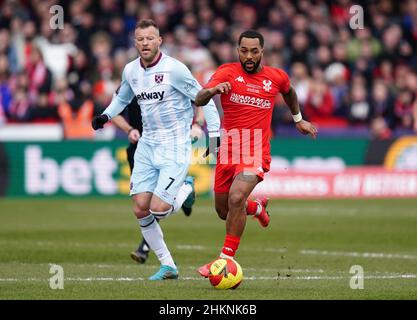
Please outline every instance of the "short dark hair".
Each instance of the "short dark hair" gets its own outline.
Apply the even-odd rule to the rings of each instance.
[[[238,45],[240,46],[242,38],[250,38],[254,39],[255,38],[259,39],[260,46],[263,48],[264,46],[264,38],[260,32],[253,30],[247,30],[240,34],[238,41]]]
[[[144,29],[152,26],[159,30],[159,28],[155,21],[151,19],[141,19],[143,20],[139,20],[136,24],[135,29],[140,28],[140,29]]]

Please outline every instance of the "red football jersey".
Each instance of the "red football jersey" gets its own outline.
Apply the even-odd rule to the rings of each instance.
[[[231,85],[231,89],[228,94],[221,94],[221,102],[224,113],[223,125],[227,135],[223,141],[220,150],[220,157],[227,143],[228,164],[232,160],[234,163],[244,163],[250,165],[243,159],[247,155],[250,162],[250,157],[261,151],[261,163],[257,162],[252,164],[258,166],[268,166],[265,169],[269,170],[270,157],[270,129],[275,98],[280,93],[287,93],[290,88],[290,83],[289,78],[285,71],[275,68],[267,66],[263,66],[262,70],[255,74],[246,73],[240,63],[240,62],[224,64],[218,68],[204,88],[211,88],[220,83],[228,81]],[[240,145],[241,151],[236,149],[236,141],[240,141]],[[237,162],[237,158],[239,155],[243,158]],[[231,159],[232,155],[235,159]]]

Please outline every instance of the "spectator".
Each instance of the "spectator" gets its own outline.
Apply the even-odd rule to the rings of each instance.
[[[335,62],[337,62],[342,63],[347,69],[349,66],[347,56],[347,47],[345,43],[341,41],[336,41],[338,42],[335,42],[332,48],[332,54],[334,61]]]
[[[310,65],[312,65],[313,64],[312,59],[312,53],[310,49],[309,48],[309,44],[310,46],[309,40],[306,34],[302,32],[298,32],[292,37],[291,42],[292,52],[290,61],[291,63],[298,62],[306,62]]]
[[[91,122],[93,117],[94,107],[94,103],[90,100],[86,100],[80,104],[77,99],[74,104],[70,104],[66,102],[61,102],[58,107],[58,111],[64,128],[64,137],[67,139],[91,139],[93,136],[93,132],[91,128]]]
[[[198,19],[199,23],[197,29],[197,35],[199,42],[205,46],[207,46],[211,40],[213,35],[213,29],[211,25],[212,20],[213,22],[214,14],[210,7],[206,6],[201,8],[200,9],[198,13]]]
[[[398,56],[399,56],[400,52],[400,47],[402,35],[402,31],[400,27],[398,25],[392,24],[384,31],[382,36],[383,50],[383,57],[391,61],[395,61]]]
[[[7,56],[8,63],[8,67],[12,73],[16,73],[18,70],[18,66],[17,55],[15,47],[11,44],[10,39],[10,32],[6,29],[0,29],[0,54],[3,54]]]
[[[354,85],[351,89],[347,115],[349,120],[351,124],[356,125],[367,125],[371,118],[372,113],[371,106],[368,100],[367,93],[365,87],[358,85]]]
[[[390,139],[392,136],[392,131],[388,126],[384,118],[380,117],[375,117],[377,118],[373,118],[370,125],[371,137],[375,139],[382,140]]]
[[[340,117],[345,117],[346,113],[345,106],[346,99],[349,93],[348,78],[348,72],[346,67],[341,63],[336,62],[331,64],[325,69],[324,74],[326,82],[329,84],[331,93],[333,98],[334,108],[333,115]]]
[[[110,35],[113,40],[112,50],[113,52],[119,49],[128,47],[128,42],[127,33],[125,29],[125,26],[124,21],[121,16],[115,16],[111,18],[109,26],[109,31]]]
[[[77,38],[76,43],[78,48],[83,51],[89,56],[92,54],[90,46],[90,40],[95,33],[96,29],[94,21],[94,17],[92,13],[86,11],[81,14],[80,20],[80,24],[75,27],[77,31]]]
[[[305,64],[300,62],[295,62],[291,67],[291,74],[292,84],[297,94],[299,102],[302,108],[304,106],[307,100],[309,92],[310,86],[310,82],[307,68]]]
[[[382,80],[376,80],[373,85],[371,101],[372,115],[373,118],[378,118],[380,122],[383,121],[385,122],[385,127],[392,129],[395,127],[394,104],[394,99],[393,95],[389,91],[389,89]]]
[[[88,59],[86,53],[82,50],[78,50],[78,51],[71,63],[68,73],[67,79],[70,87],[76,94],[80,94],[81,85],[86,82],[89,82],[91,73],[89,66]]]
[[[42,53],[37,46],[33,46],[28,60],[25,69],[25,71],[28,76],[28,88],[29,100],[31,105],[36,105],[40,94],[47,94],[51,91],[52,83],[52,75],[45,63],[43,57]]]
[[[367,54],[370,58],[374,58],[378,56],[381,52],[381,46],[380,41],[372,36],[372,34],[369,28],[365,27],[366,28],[355,30],[355,37],[350,40],[348,44],[348,58],[350,62],[355,62],[358,58],[362,56],[364,51],[363,47],[366,47],[365,50]]]
[[[9,113],[9,119],[15,121],[30,121],[29,114],[29,110],[30,106],[29,103],[29,98],[27,94],[27,89],[23,86],[18,86],[13,92],[13,99],[10,104]]]
[[[134,31],[137,20],[136,16],[139,11],[139,3],[135,0],[126,0],[125,2],[124,21],[126,32],[129,34],[133,33]]]
[[[388,88],[393,91],[395,90],[394,75],[394,67],[392,62],[388,59],[383,59],[377,67],[375,68],[373,76],[377,79],[381,79]]]
[[[350,17],[349,9],[351,5],[350,1],[348,0],[338,0],[333,2],[330,7],[332,21],[337,27],[343,26],[348,24]]]
[[[407,89],[403,89],[398,92],[397,97],[394,103],[394,109],[395,115],[397,119],[397,125],[402,128],[407,129],[414,129],[414,113],[415,103],[416,97],[414,93]]]
[[[70,62],[70,58],[74,56],[77,52],[77,48],[74,43],[76,38],[75,31],[73,27],[69,24],[65,24],[63,29],[59,33],[55,43],[44,37],[39,37],[35,40],[36,46],[38,46],[41,51],[44,58],[44,62],[45,64],[51,72],[54,80],[57,80],[66,77],[69,68]]]
[[[7,56],[3,54],[0,54],[0,123],[4,123],[8,114],[9,114],[9,110],[12,98],[12,95],[9,83],[9,66]]]
[[[304,110],[304,114],[308,117],[309,121],[317,124],[324,123],[328,120],[332,118],[334,108],[334,104],[330,89],[327,84],[323,81],[313,81],[309,87],[309,92],[305,103]]]
[[[213,20],[212,27],[213,32],[209,44],[213,41],[219,43],[225,42],[229,41],[230,37],[229,31],[228,30],[227,23],[225,19],[221,17],[217,17]]]
[[[321,46],[317,49],[315,57],[315,64],[319,65],[322,69],[324,69],[331,63],[332,59],[331,51],[330,51],[329,47],[325,46]]]

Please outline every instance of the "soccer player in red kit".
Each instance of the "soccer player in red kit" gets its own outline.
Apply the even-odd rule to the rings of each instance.
[[[303,120],[295,91],[291,86],[288,75],[282,70],[260,64],[263,54],[264,38],[258,31],[249,30],[242,33],[239,38],[237,50],[240,62],[225,64],[219,67],[209,81],[197,95],[195,102],[197,106],[205,105],[215,94],[221,94],[221,102],[224,114],[224,128],[226,132],[221,143],[219,139],[215,142],[210,141],[212,153],[217,156],[214,191],[216,211],[221,219],[226,220],[226,235],[220,258],[233,259],[238,248],[246,223],[247,215],[254,215],[265,228],[269,222],[269,215],[266,211],[267,199],[263,197],[254,201],[247,199],[257,184],[263,180],[265,172],[269,171],[271,159],[270,150],[270,129],[275,97],[280,93],[291,111],[296,127],[300,133],[316,138],[317,130],[312,124],[307,121]],[[203,276],[208,277],[211,262],[199,268],[198,272]]]

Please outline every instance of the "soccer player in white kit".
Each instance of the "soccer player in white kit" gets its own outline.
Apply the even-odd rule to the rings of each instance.
[[[101,115],[94,118],[91,124],[95,130],[102,128],[105,123],[120,113],[135,95],[140,105],[143,124],[143,131],[134,156],[134,166],[131,178],[130,193],[134,202],[134,213],[138,220],[143,236],[161,263],[160,269],[148,280],[178,279],[178,270],[163,238],[162,230],[156,220],[164,218],[179,210],[192,191],[192,185],[184,181],[191,161],[191,143],[190,132],[193,116],[192,103],[201,87],[184,64],[160,51],[162,40],[157,26],[154,21],[147,19],[138,22],[135,31],[135,45],[139,53],[139,57],[126,65],[123,72],[121,84],[110,104]],[[220,139],[220,119],[215,105],[213,101],[202,108],[206,119],[211,147],[218,144]],[[209,150],[215,152],[214,148]]]

